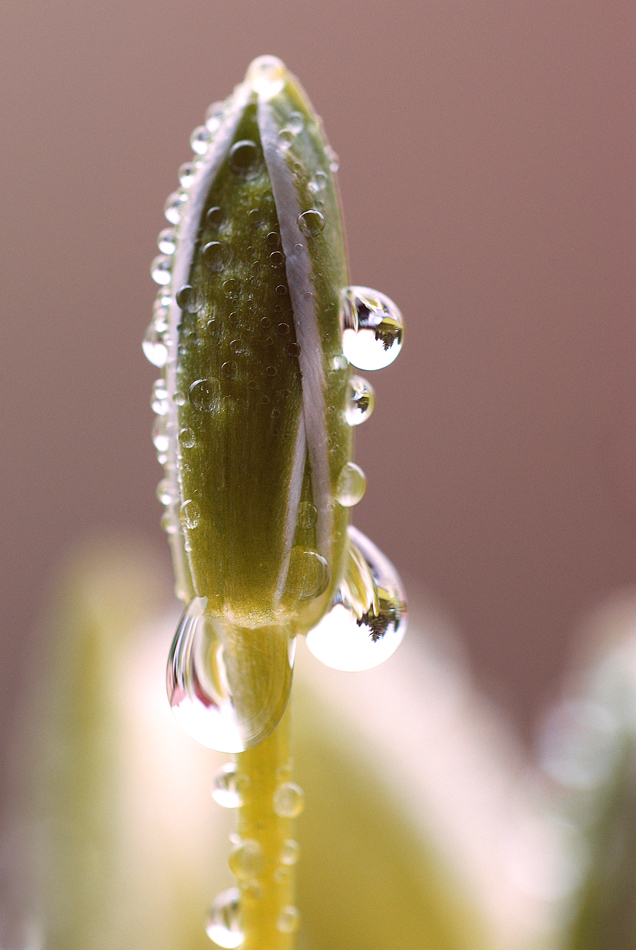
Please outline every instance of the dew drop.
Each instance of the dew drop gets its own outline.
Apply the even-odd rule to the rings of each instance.
[[[255,880],[240,881],[240,885],[242,897],[252,901],[260,901],[263,896],[263,889],[259,883]]]
[[[187,449],[193,447],[196,443],[196,439],[195,434],[192,429],[187,427],[180,430],[178,436],[181,446]]]
[[[196,171],[196,166],[194,163],[186,162],[180,166],[178,174],[179,182],[182,187],[186,189],[192,184]]]
[[[240,296],[242,287],[241,281],[234,278],[231,278],[223,282],[222,288],[225,296],[230,299],[236,299]]]
[[[215,101],[206,109],[205,116],[205,124],[212,133],[218,129],[221,119],[225,110],[225,103],[222,101]]]
[[[228,244],[216,241],[207,243],[202,249],[201,255],[204,262],[209,269],[214,272],[220,272],[226,269],[232,258],[232,251]]]
[[[263,849],[260,843],[254,839],[243,839],[235,847],[230,854],[228,863],[231,871],[239,880],[251,881],[260,876],[263,870],[264,862]]]
[[[290,113],[287,118],[287,127],[296,135],[301,133],[305,126],[304,116],[299,112],[295,111]]]
[[[227,762],[217,772],[214,781],[212,796],[219,805],[226,808],[239,808],[243,803],[243,794],[249,780],[247,776],[239,776],[238,769],[235,762]]]
[[[214,229],[218,229],[223,225],[225,218],[222,208],[218,206],[213,206],[207,211],[206,218],[208,225]]]
[[[313,237],[319,234],[324,229],[325,223],[324,215],[316,209],[312,209],[301,213],[298,218],[298,223],[302,232],[308,237]]]
[[[302,600],[313,599],[325,591],[329,583],[330,575],[329,566],[325,558],[316,552],[297,545],[291,549],[288,571],[285,586],[285,593],[290,596]]]
[[[160,233],[157,241],[159,250],[163,253],[168,255],[173,254],[176,249],[176,237],[174,228],[165,228]]]
[[[357,671],[369,669],[378,665],[393,654],[401,642],[407,627],[406,603],[402,584],[395,568],[375,545],[351,525],[348,529],[349,541],[349,555],[346,570],[330,611],[307,635],[307,645],[312,654],[328,666],[342,671]]]
[[[161,369],[166,364],[168,356],[168,347],[164,337],[156,328],[154,322],[149,325],[142,343],[143,352],[149,362]]]
[[[300,854],[300,846],[294,839],[287,839],[283,845],[280,856],[280,862],[286,866],[293,866],[298,862]]]
[[[171,224],[176,225],[180,223],[184,209],[184,205],[187,200],[187,194],[182,191],[178,191],[172,193],[168,198],[164,207],[164,214],[166,218]]]
[[[298,524],[301,529],[308,530],[316,525],[318,517],[318,512],[316,507],[310,502],[303,502],[299,505],[298,514]]]
[[[281,284],[277,285],[275,289],[277,294],[280,296],[283,296],[287,295],[287,288],[285,285]]]
[[[153,383],[151,399],[151,407],[157,415],[163,416],[168,413],[168,395],[166,385],[164,379],[160,378]]]
[[[254,60],[250,65],[246,74],[246,78],[254,90],[261,99],[268,100],[283,90],[286,80],[286,68],[282,61],[276,57],[270,56],[261,56]]]
[[[196,381],[190,386],[189,393],[189,399],[194,408],[200,411],[207,412],[211,412],[217,410],[219,406],[220,388],[219,382],[214,376]]]
[[[304,807],[304,797],[302,789],[296,783],[284,782],[279,785],[274,794],[273,799],[273,805],[275,813],[280,817],[285,818],[295,818],[301,813]]]
[[[359,503],[364,496],[366,489],[366,478],[361,468],[352,462],[347,462],[342,468],[339,475],[335,495],[336,499],[341,506],[346,507],[351,507]]]
[[[318,170],[308,183],[308,187],[311,192],[315,194],[320,194],[326,187],[328,179],[326,173]]]
[[[277,268],[283,266],[285,259],[284,254],[280,251],[274,251],[269,255],[270,265]]]
[[[227,361],[222,364],[221,368],[221,372],[224,377],[228,379],[233,379],[237,376],[238,368],[236,361]]]
[[[347,423],[351,426],[356,426],[366,421],[372,414],[375,403],[375,393],[370,383],[358,375],[352,375],[348,382],[347,396],[345,410],[345,416]]]
[[[276,331],[279,336],[283,337],[288,335],[290,331],[290,326],[286,323],[281,323],[276,326]]]
[[[277,929],[283,933],[293,933],[297,931],[300,923],[300,915],[299,910],[295,907],[290,905],[283,908],[277,920]]]
[[[152,279],[158,284],[163,285],[168,285],[171,280],[171,266],[172,262],[171,257],[164,255],[158,255],[152,262],[150,270]]]
[[[272,231],[267,234],[266,238],[266,242],[269,248],[275,249],[279,248],[281,242],[280,235],[277,231]]]
[[[277,375],[277,369],[275,366],[271,365],[266,367],[266,375],[273,378]]]
[[[177,525],[171,512],[169,511],[165,511],[160,520],[160,526],[167,534],[172,535],[176,534],[177,530]]]
[[[350,286],[343,291],[341,306],[341,319],[343,330],[343,350],[345,355],[355,367],[365,370],[374,370],[383,368],[393,362],[401,350],[404,336],[404,324],[400,309],[385,295],[366,287]]]
[[[194,129],[190,137],[190,144],[193,152],[201,157],[207,153],[212,137],[210,131],[204,124]]]
[[[334,149],[330,146],[326,146],[325,153],[330,161],[330,168],[331,172],[335,174],[339,168],[339,158],[337,154]]]
[[[156,418],[153,428],[152,437],[153,443],[158,452],[165,453],[169,450],[169,438],[167,432],[167,418],[165,415],[161,415]]]
[[[301,353],[301,348],[299,344],[294,342],[291,342],[286,345],[285,349],[286,353],[290,358],[296,357]]]
[[[186,397],[184,393],[180,391],[177,391],[174,396],[174,401],[176,406],[182,407],[187,402]]]
[[[183,502],[180,507],[179,514],[181,523],[185,528],[193,530],[198,526],[200,519],[200,510],[196,503],[193,500],[189,499]]]
[[[177,304],[182,311],[190,313],[196,313],[199,308],[199,299],[195,288],[188,284],[181,287],[177,292],[175,298]]]
[[[278,143],[281,150],[286,151],[292,146],[295,138],[294,132],[288,128],[283,128],[278,134]]]
[[[256,143],[250,140],[241,140],[232,146],[229,153],[229,165],[233,172],[238,176],[246,180],[251,180],[255,178],[260,174],[262,167],[262,158],[260,150]]]
[[[257,744],[268,736],[279,722],[286,708],[291,685],[295,641],[278,628],[261,628],[258,632],[258,645],[254,646],[254,630],[249,630],[241,637],[240,629],[205,614],[206,598],[195,598],[183,614],[172,645],[167,670],[167,688],[169,701],[176,718],[189,735],[204,745],[222,752],[237,753]],[[263,672],[250,691],[244,689],[245,663],[258,665]]]
[[[171,485],[168,479],[164,478],[158,483],[156,492],[158,500],[165,506],[167,506],[171,504],[173,500],[173,494]]]
[[[262,317],[260,321],[261,326],[265,329],[269,329],[271,327],[272,323],[271,324],[271,319],[267,317]]]
[[[241,920],[240,895],[238,888],[231,888],[224,891],[217,896],[209,912],[205,927],[208,937],[215,943],[226,950],[235,950],[240,947],[244,939]]]

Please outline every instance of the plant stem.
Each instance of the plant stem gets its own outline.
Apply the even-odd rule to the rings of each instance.
[[[237,781],[242,793],[243,802],[238,813],[238,830],[242,843],[256,841],[262,848],[262,870],[256,881],[241,873],[237,862],[230,859],[232,869],[241,878],[242,912],[244,939],[241,950],[294,950],[297,915],[294,905],[295,887],[295,842],[292,842],[293,817],[285,817],[280,812],[300,812],[301,800],[296,800],[296,808],[274,806],[275,796],[286,783],[290,783],[293,762],[290,755],[291,737],[291,714],[289,706],[279,725],[267,739],[237,756]],[[236,856],[242,844],[237,844]]]

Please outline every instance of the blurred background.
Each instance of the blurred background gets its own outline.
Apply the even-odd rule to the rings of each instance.
[[[148,274],[165,199],[176,185],[177,167],[191,156],[187,139],[211,101],[227,96],[255,55],[274,53],[301,79],[337,152],[353,283],[375,287],[394,298],[406,316],[406,347],[397,363],[371,378],[378,397],[374,417],[358,433],[356,458],[368,474],[368,492],[353,517],[399,567],[410,590],[443,612],[465,646],[479,684],[504,707],[527,738],[538,710],[556,695],[569,644],[593,609],[636,583],[636,458],[634,374],[634,6],[625,0],[512,3],[507,0],[429,0],[425,3],[335,2],[151,0],[24,0],[0,5],[2,270],[1,477],[3,495],[0,714],[6,724],[37,643],[34,631],[61,558],[72,545],[104,531],[134,533],[168,556],[154,488],[161,474],[151,441],[150,385],[157,374],[140,349],[156,289]],[[166,571],[166,604],[173,594]]]

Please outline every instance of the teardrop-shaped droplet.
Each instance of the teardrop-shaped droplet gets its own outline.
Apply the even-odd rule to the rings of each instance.
[[[344,671],[358,671],[372,668],[391,656],[400,644],[406,630],[407,620],[405,595],[399,576],[393,566],[374,544],[359,531],[350,525],[348,529],[350,547],[347,568],[331,609],[327,615],[307,634],[307,644],[311,652],[327,666]]]
[[[168,355],[168,347],[164,335],[158,331],[153,320],[149,326],[144,337],[142,344],[143,353],[150,362],[157,367],[162,368],[166,364]]]
[[[341,469],[337,482],[335,496],[340,505],[344,507],[352,507],[361,501],[366,491],[366,477],[363,471],[359,466],[352,462],[347,462]]]
[[[372,385],[366,380],[358,375],[354,375],[349,378],[345,414],[346,421],[351,426],[356,426],[366,421],[372,414],[375,404],[375,395]]]
[[[345,355],[354,366],[363,370],[377,370],[389,365],[398,355],[402,347],[404,335],[404,325],[402,315],[397,306],[385,295],[366,287],[350,286],[342,293],[342,303],[341,316],[343,331],[343,350]]]
[[[174,228],[166,228],[160,232],[157,243],[160,251],[165,254],[173,254],[176,249],[176,236]]]
[[[164,286],[170,283],[171,279],[171,274],[172,258],[166,255],[159,255],[152,261],[150,270],[152,278],[156,283]]]
[[[235,950],[243,943],[244,937],[241,920],[240,905],[240,893],[238,888],[230,888],[217,896],[209,912],[206,924],[206,933],[213,942],[226,950]]]
[[[210,130],[204,125],[195,128],[190,137],[190,142],[192,150],[201,157],[207,153],[212,138]]]
[[[227,762],[217,771],[214,781],[212,796],[219,805],[226,808],[239,808],[243,803],[243,798],[246,787],[249,783],[247,775],[239,775],[236,762]]]
[[[181,191],[177,191],[172,193],[168,198],[164,207],[164,214],[166,218],[171,224],[176,225],[180,223],[185,203],[187,200],[187,194]]]
[[[178,174],[179,181],[182,187],[186,189],[192,184],[197,168],[195,164],[191,162],[186,162],[180,166]]]
[[[224,621],[205,615],[206,598],[195,598],[187,608],[177,630],[168,662],[167,677],[168,697],[175,716],[189,735],[204,745],[222,752],[239,752],[259,743],[272,732],[285,711],[291,687],[295,643],[281,627],[268,627],[251,630],[235,627]],[[258,677],[249,676],[254,669],[259,669]]]

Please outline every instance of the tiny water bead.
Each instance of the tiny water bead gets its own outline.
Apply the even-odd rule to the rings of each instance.
[[[208,377],[194,382],[189,389],[189,398],[190,402],[195,409],[204,412],[211,412],[218,409],[220,400],[220,382],[214,377]]]
[[[159,368],[165,366],[168,356],[168,347],[165,339],[162,333],[157,330],[153,322],[149,326],[144,337],[142,344],[143,353],[150,363]]]
[[[277,920],[277,929],[282,933],[293,933],[297,931],[300,923],[300,912],[295,906],[288,906],[283,908]]]
[[[154,258],[151,264],[150,270],[152,279],[159,285],[168,285],[171,280],[171,271],[172,261],[171,257],[162,254]]]
[[[300,112],[295,111],[290,113],[287,117],[287,127],[296,135],[300,134],[304,130],[305,124],[304,118]]]
[[[173,498],[173,491],[169,480],[165,478],[158,483],[156,494],[159,501],[165,506],[172,504]]]
[[[188,197],[186,193],[181,191],[171,193],[167,200],[164,209],[164,214],[166,218],[171,224],[176,225],[180,223],[184,209],[184,205],[187,201]]]
[[[166,415],[168,412],[168,393],[164,379],[160,378],[155,381],[153,385],[151,399],[151,407],[157,415]]]
[[[280,148],[284,151],[288,150],[293,144],[295,137],[294,132],[288,128],[283,128],[278,134],[278,143]]]
[[[153,426],[152,437],[153,444],[159,453],[165,453],[169,450],[170,441],[168,433],[167,422],[166,416],[161,415],[157,417]]]
[[[247,776],[239,776],[238,769],[235,762],[227,762],[219,769],[215,777],[212,796],[217,803],[226,808],[239,808],[243,803],[245,790],[249,781]]]
[[[179,182],[182,187],[186,189],[192,184],[197,168],[195,164],[190,162],[186,162],[180,166],[178,174]]]
[[[200,510],[196,503],[192,500],[188,499],[181,504],[179,513],[180,521],[185,528],[193,530],[198,526],[200,519]]]
[[[326,173],[318,170],[308,183],[308,187],[311,192],[315,194],[319,194],[326,189],[328,179]]]
[[[329,566],[325,558],[315,551],[305,549],[301,546],[294,546],[290,553],[289,565],[285,587],[285,592],[303,600],[313,599],[325,591],[329,583],[330,575]]]
[[[347,398],[345,409],[345,416],[347,423],[351,426],[356,426],[366,421],[372,414],[375,404],[375,394],[372,386],[368,381],[357,375],[352,375],[348,382]]]
[[[173,254],[176,249],[176,231],[172,228],[166,228],[161,231],[158,237],[158,241],[157,241],[159,250],[163,253],[169,255]]]
[[[272,98],[283,90],[286,80],[286,69],[282,61],[276,57],[270,56],[262,56],[254,60],[249,67],[246,77],[254,90],[260,98],[266,101]]]
[[[221,207],[217,206],[210,207],[206,214],[206,219],[209,226],[215,229],[219,229],[225,222],[225,215]]]
[[[243,942],[244,938],[241,921],[240,892],[238,888],[229,888],[217,896],[208,915],[205,928],[208,936],[212,941],[225,950],[237,950]]]
[[[369,669],[380,664],[394,653],[405,635],[407,623],[406,602],[401,580],[394,567],[376,546],[358,530],[351,526],[348,530],[350,546],[346,571],[330,611],[307,635],[306,642],[313,655],[331,668],[350,672]]]
[[[177,292],[175,296],[176,303],[182,311],[189,313],[197,313],[200,305],[198,293],[191,285],[187,284],[181,287]]]
[[[282,818],[294,818],[301,814],[304,807],[304,797],[302,789],[296,783],[284,782],[279,785],[273,797],[273,807],[276,814]]]
[[[205,245],[201,252],[201,256],[206,266],[213,272],[220,272],[226,269],[232,260],[232,251],[229,245],[222,242],[214,241]]]
[[[264,863],[263,847],[256,839],[244,839],[235,846],[230,855],[228,863],[231,871],[240,881],[252,881],[262,874]]]
[[[343,333],[343,352],[353,366],[363,370],[375,370],[383,368],[393,362],[401,350],[404,337],[404,325],[401,312],[392,300],[385,295],[366,287],[352,286],[343,291],[341,302],[341,318]]]
[[[228,159],[230,167],[236,175],[246,180],[251,180],[257,177],[261,172],[263,166],[262,155],[258,146],[254,141],[248,140],[241,140],[233,145],[230,150]]]
[[[194,129],[190,137],[190,144],[193,151],[196,155],[203,156],[207,153],[212,138],[210,130],[205,125],[201,125]]]
[[[366,491],[366,476],[360,467],[352,462],[347,462],[341,469],[337,482],[335,496],[338,503],[344,507],[353,507],[361,501]]]
[[[287,839],[284,843],[280,855],[280,863],[286,866],[293,866],[298,862],[300,855],[300,846],[294,839]]]
[[[324,229],[325,223],[325,219],[321,212],[315,209],[311,209],[300,214],[298,218],[298,223],[301,230],[307,237],[312,237],[316,236]]]
[[[194,431],[188,427],[187,427],[180,430],[178,435],[179,441],[182,447],[188,449],[193,447],[196,443],[196,437]]]
[[[318,510],[311,502],[300,502],[298,513],[298,523],[299,527],[306,530],[310,529],[316,525],[318,518]]]

